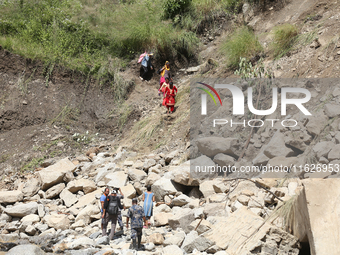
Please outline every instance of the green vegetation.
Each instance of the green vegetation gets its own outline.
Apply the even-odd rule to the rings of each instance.
[[[177,15],[179,15],[187,11],[188,10],[190,5],[191,5],[192,0],[165,0],[163,3],[163,14],[165,18],[173,18]]]
[[[45,157],[41,157],[39,158],[34,158],[29,162],[23,166],[22,165],[21,171],[23,172],[27,171],[31,171],[33,170],[42,163],[45,159]]]
[[[245,1],[241,0],[191,0],[189,6],[186,6],[174,16],[171,17],[174,23],[178,26],[195,32],[199,32],[200,28],[203,24],[208,25],[214,26],[215,19],[217,15],[225,13],[230,14],[238,13],[241,9],[242,5]],[[171,3],[175,0],[170,0]]]
[[[258,61],[256,65],[251,65],[253,64],[245,59],[247,58],[240,58],[239,68],[234,72],[235,75],[239,75],[241,78],[245,80],[255,78],[272,78],[274,74],[273,75],[273,71],[265,67],[263,63],[263,59],[262,58]]]
[[[227,65],[235,70],[239,65],[241,58],[245,58],[248,63],[251,58],[259,54],[263,50],[262,47],[254,33],[250,28],[245,26],[236,30],[225,43],[223,43],[221,47],[221,51],[227,56]]]
[[[138,1],[118,4],[113,1],[103,1],[99,2],[88,0],[67,0],[63,1],[53,0],[44,0],[40,1],[28,0],[21,5],[16,1],[3,3],[0,9],[0,44],[5,48],[20,54],[26,57],[43,59],[48,63],[56,63],[94,75],[106,73],[110,74],[108,67],[109,57],[130,57],[145,50],[153,50],[159,54],[170,54],[177,53],[188,56],[192,55],[198,41],[196,35],[190,32],[174,28],[171,22],[162,20],[161,1]],[[53,68],[53,64],[48,66]]]
[[[71,107],[67,104],[55,118],[51,120],[51,124],[58,123],[64,125],[66,125],[73,121],[77,121],[80,112],[78,108]]]
[[[0,159],[0,163],[4,163],[5,162],[9,159],[11,155],[9,154],[5,154],[1,156]]]
[[[298,33],[298,30],[296,26],[289,24],[285,24],[277,26],[273,30],[273,34],[274,36],[272,45],[272,49],[273,55],[275,58],[279,58],[287,54],[292,48],[296,41]]]

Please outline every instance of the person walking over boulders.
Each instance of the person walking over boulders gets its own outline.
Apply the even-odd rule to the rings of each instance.
[[[153,214],[153,202],[155,202],[155,196],[153,192],[151,191],[151,187],[149,184],[147,187],[147,191],[143,193],[143,199],[144,205],[143,203],[144,214],[146,218],[146,227],[150,227],[148,226],[152,224],[149,221],[151,217]]]
[[[105,201],[109,198],[110,191],[108,187],[106,187],[103,192],[102,196],[100,198],[101,208],[101,212],[103,215],[103,210]],[[105,218],[106,217],[102,218],[101,227],[103,232],[103,227],[105,222]]]
[[[177,87],[172,84],[174,83],[170,82],[169,87],[166,89],[165,93],[166,97],[165,100],[165,104],[167,108],[169,114],[172,114],[174,110],[174,107],[176,102],[175,98],[177,94]]]
[[[117,220],[121,230],[124,231],[124,225],[122,219],[121,209],[119,209],[118,219]],[[121,202],[124,198],[124,195],[121,190],[120,188],[116,188],[114,189],[118,192],[119,190],[119,193],[117,193],[117,197],[120,199]]]
[[[141,250],[141,244],[143,225],[143,220],[145,225],[146,225],[146,220],[143,209],[141,206],[137,205],[138,200],[136,199],[138,198],[133,198],[132,201],[132,207],[130,207],[127,214],[126,227],[128,228],[129,219],[131,219],[131,236],[133,249],[138,250],[136,249]]]
[[[145,54],[145,55],[142,60],[141,62],[142,70],[143,68],[140,78],[142,81],[146,80],[146,76],[149,70],[149,69],[153,70],[153,67],[151,63],[151,58],[153,55],[153,53],[148,53],[150,54]]]
[[[103,211],[102,218],[105,218],[102,233],[103,237],[107,235],[107,226],[110,221],[111,221],[111,225],[110,240],[114,240],[113,239],[115,232],[116,225],[119,212],[119,208],[123,210],[123,207],[120,201],[120,199],[117,195],[117,191],[114,189],[108,199],[105,201]]]

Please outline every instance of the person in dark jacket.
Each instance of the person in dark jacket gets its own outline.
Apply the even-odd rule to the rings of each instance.
[[[110,214],[109,211],[109,207],[110,203],[115,202],[116,202],[118,208],[123,209],[125,208],[121,204],[119,196],[118,198],[117,196],[117,191],[115,190],[113,190],[109,199],[106,199],[104,203],[102,218],[104,218],[104,222],[103,226],[102,235],[105,236],[107,235],[106,230],[107,232],[107,226],[109,221],[111,221],[111,225],[110,240],[113,240],[114,235],[117,221],[118,215],[119,210],[117,210],[117,214]]]
[[[131,237],[132,241],[133,249],[138,250],[136,249],[140,250],[141,248],[142,231],[143,227],[143,221],[146,226],[146,219],[145,217],[143,208],[137,204],[138,200],[134,197],[132,200],[132,207],[129,208],[127,215],[126,224],[126,228],[128,228],[129,219],[131,219]],[[137,239],[138,241],[138,247],[137,244]]]

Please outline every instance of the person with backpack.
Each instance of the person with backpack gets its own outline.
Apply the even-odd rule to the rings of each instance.
[[[118,220],[117,220],[120,227],[121,231],[124,231],[124,225],[122,220],[121,209],[119,209],[118,218]],[[121,190],[120,188],[116,188],[114,189],[118,192],[119,190],[119,193],[117,193],[117,197],[122,201],[124,199],[124,195]]]
[[[105,236],[107,235],[107,226],[109,222],[110,220],[111,222],[111,230],[109,239],[112,240],[114,236],[115,232],[116,225],[119,212],[119,209],[123,209],[124,208],[121,203],[119,197],[117,197],[117,191],[114,189],[109,197],[104,203],[104,205],[102,217],[103,218],[105,219],[104,222],[103,226],[102,235]]]
[[[153,55],[153,53],[149,53],[149,54],[146,53],[143,58],[141,62],[141,66],[143,70],[142,69],[142,73],[140,77],[140,78],[143,82],[146,78],[146,74],[148,73],[150,67],[151,70],[153,70],[153,67],[151,63],[151,58]]]
[[[137,198],[133,198],[132,201],[132,207],[130,207],[127,214],[126,227],[127,229],[128,227],[129,220],[131,217],[131,236],[133,249],[138,250],[136,249],[141,250],[142,228],[143,230],[143,220],[145,225],[147,224],[143,209],[143,208],[136,203],[138,202]],[[138,247],[137,244],[137,240],[138,242]]]

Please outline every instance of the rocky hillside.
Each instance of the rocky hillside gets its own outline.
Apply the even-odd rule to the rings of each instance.
[[[260,1],[261,6],[244,4],[234,16],[214,13],[213,18],[199,24],[197,33],[202,43],[197,58],[200,65],[188,67],[175,58],[173,71],[175,84],[179,89],[175,114],[167,115],[164,108],[159,106],[161,99],[157,93],[159,78],[155,75],[149,82],[140,82],[136,59],[114,73],[126,87],[126,100],[114,103],[116,93],[109,84],[84,74],[56,65],[50,70],[42,62],[29,60],[1,49],[0,84],[3,94],[0,98],[0,168],[2,176],[0,196],[0,249],[8,254],[103,254],[230,255],[250,254],[337,255],[339,250],[339,202],[340,192],[338,183],[340,158],[340,93],[337,79],[320,79],[337,77],[339,73],[339,4],[334,1]],[[220,46],[233,35],[235,29],[245,24],[249,33],[257,36],[261,50],[248,59],[255,66],[260,63],[265,70],[276,77],[293,79],[277,80],[275,84],[262,86],[259,101],[264,110],[270,108],[272,88],[297,87],[308,89],[312,97],[306,106],[313,116],[302,116],[296,107],[288,107],[289,117],[299,123],[294,127],[283,127],[280,122],[253,129],[223,126],[208,130],[202,127],[215,119],[230,115],[232,107],[231,93],[223,92],[223,106],[204,119],[192,118],[199,115],[200,107],[189,108],[200,98],[197,90],[190,91],[190,81],[205,81],[215,85],[216,78],[237,78]],[[151,185],[157,202],[165,202],[155,206],[151,229],[144,229],[142,242],[145,250],[136,252],[131,249],[130,229],[118,229],[113,241],[101,236],[100,204],[99,199],[105,186],[120,187],[125,195],[124,204],[129,209],[132,198],[137,197],[140,203],[146,185]],[[242,174],[229,173],[222,176],[194,175],[191,167],[196,162],[202,162],[206,165],[255,166],[284,166],[290,174]],[[293,42],[278,55],[273,54],[276,28],[285,23],[292,25]],[[233,82],[245,91],[249,86],[249,81]],[[281,119],[276,112],[266,118],[259,117],[264,123],[268,119]],[[94,145],[98,148],[92,156],[86,151]],[[122,212],[125,223],[126,210]],[[296,78],[315,78],[308,80]]]

